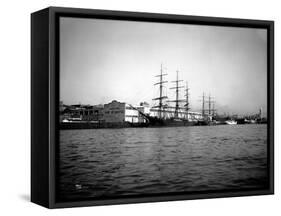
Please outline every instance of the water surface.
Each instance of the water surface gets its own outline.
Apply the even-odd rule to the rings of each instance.
[[[229,190],[257,188],[265,187],[267,182],[267,125],[223,125],[215,126],[148,128],[102,129],[78,130],[60,130],[60,146],[59,197],[63,199],[81,199],[130,195],[153,194],[175,192],[189,192],[213,190]]]

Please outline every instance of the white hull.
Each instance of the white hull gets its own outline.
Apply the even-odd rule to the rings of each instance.
[[[225,121],[226,124],[231,125],[237,125],[237,122],[232,120],[227,120],[229,121]]]

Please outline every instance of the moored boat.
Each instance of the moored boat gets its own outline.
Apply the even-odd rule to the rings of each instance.
[[[237,121],[233,120],[228,120],[224,122],[228,125],[237,125]]]

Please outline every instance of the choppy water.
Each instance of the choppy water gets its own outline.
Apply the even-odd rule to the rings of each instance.
[[[223,125],[219,126],[180,127],[162,128],[137,128],[115,129],[69,130],[60,131],[60,159],[59,182],[59,198],[64,199],[82,199],[102,197],[110,197],[126,195],[153,194],[161,193],[195,191],[252,188],[260,188],[265,186],[267,181],[267,144],[266,125]]]

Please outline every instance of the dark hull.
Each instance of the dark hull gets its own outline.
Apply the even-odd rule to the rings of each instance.
[[[211,121],[199,121],[195,123],[197,124],[195,125],[200,126],[207,126],[218,125],[225,124],[223,123]]]
[[[188,121],[186,121],[182,120],[184,121],[168,120],[163,120],[163,121],[155,123],[156,124],[150,124],[150,126],[157,126],[162,127],[160,126],[165,127],[172,127],[187,126],[192,126],[196,125],[196,122]]]

